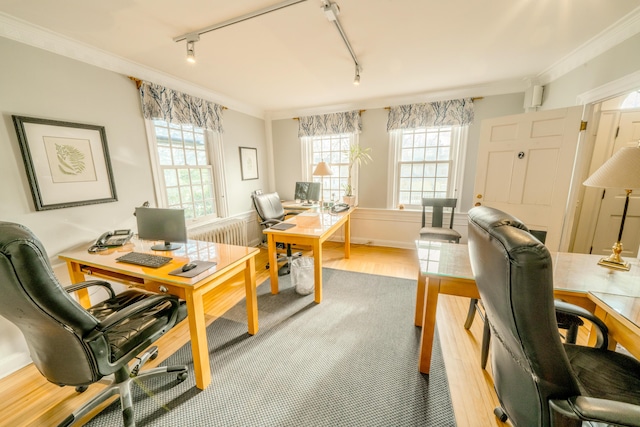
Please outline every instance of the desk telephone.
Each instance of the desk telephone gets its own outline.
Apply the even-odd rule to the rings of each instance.
[[[96,241],[88,250],[88,251],[92,253],[102,251],[107,249],[111,247],[115,247],[122,246],[128,242],[133,236],[133,233],[128,229],[123,229],[121,230],[109,231],[102,234]]]
[[[331,212],[336,213],[345,211],[349,209],[349,205],[344,203],[338,203],[331,207]]]

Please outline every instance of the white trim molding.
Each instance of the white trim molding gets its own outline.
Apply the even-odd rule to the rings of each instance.
[[[584,64],[615,46],[634,36],[640,32],[640,6],[633,11],[572,52],[572,53],[554,64],[539,74],[538,73],[537,79],[542,86],[553,81]]]
[[[0,12],[0,36],[25,44],[127,76],[131,76],[158,84],[221,104],[228,108],[262,119],[264,115],[263,111],[236,100],[185,81],[173,76],[139,64],[43,28]]]

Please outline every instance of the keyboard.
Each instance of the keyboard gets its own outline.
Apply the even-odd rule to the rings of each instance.
[[[148,267],[154,268],[158,268],[170,262],[173,258],[169,257],[144,253],[134,252],[130,252],[126,254],[117,258],[116,257],[116,261]]]

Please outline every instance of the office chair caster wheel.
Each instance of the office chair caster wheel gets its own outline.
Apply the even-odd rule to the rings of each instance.
[[[188,373],[186,372],[182,372],[177,375],[177,382],[180,383],[186,380]]]
[[[77,386],[76,388],[75,386],[75,391],[79,393],[81,393],[85,392],[88,388],[88,386]]]
[[[156,348],[154,352],[153,350],[153,354],[152,352],[149,358],[150,360],[154,360],[158,357],[159,353],[158,349]]]
[[[507,421],[508,417],[506,413],[504,411],[502,407],[496,407],[493,412],[494,412],[494,414],[500,421],[504,423]]]

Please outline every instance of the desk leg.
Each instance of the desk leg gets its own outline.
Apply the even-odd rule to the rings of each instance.
[[[344,225],[344,233],[345,235],[344,240],[344,244],[345,258],[348,259],[350,258],[350,227],[351,215],[349,214],[346,221]]]
[[[81,272],[80,264],[74,262],[68,261],[67,265],[70,278],[72,284],[80,283],[86,280],[84,273]],[[88,289],[84,288],[79,290],[75,292],[78,298],[79,302],[82,307],[87,308],[91,307],[91,303],[89,294]]]
[[[209,363],[209,359],[204,311],[203,298],[202,294],[198,292],[195,293],[187,291],[185,296],[187,307],[189,325],[194,365],[194,374],[197,388],[204,390],[211,383],[211,375]]]
[[[245,278],[246,300],[246,305],[248,325],[248,333],[251,335],[257,334],[259,328],[258,321],[257,296],[256,287],[255,257],[252,257],[246,261],[244,274]]]
[[[273,234],[268,234],[268,240],[267,238],[268,246],[268,256],[270,268],[270,278],[271,294],[278,294],[279,290],[278,279],[278,270],[277,257],[275,237]]]
[[[435,328],[437,304],[439,294],[440,280],[435,278],[428,278],[427,283],[424,302],[424,314],[421,337],[419,361],[419,372],[429,374],[430,369],[433,341]]]
[[[425,290],[426,282],[426,277],[420,273],[418,275],[417,284],[416,301],[415,318],[414,320],[415,326],[421,327],[423,325],[424,311]]]
[[[319,239],[315,239],[313,243],[314,269],[314,280],[315,296],[314,300],[317,304],[321,303],[322,299],[322,244]]]

